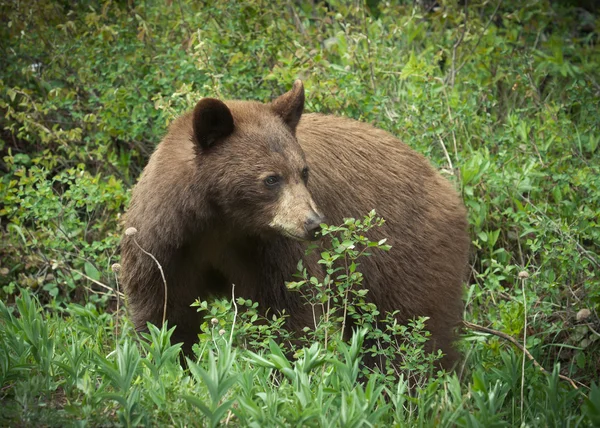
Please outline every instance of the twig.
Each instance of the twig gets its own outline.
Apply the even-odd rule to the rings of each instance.
[[[462,362],[461,366],[460,367],[460,371],[458,371],[458,377],[460,381],[462,381],[468,359],[474,348],[473,347],[469,347],[466,355]]]
[[[589,80],[596,89],[598,91],[600,91],[600,85],[593,77],[593,76],[587,73],[583,73],[584,76],[589,79]]]
[[[312,302],[310,303],[311,307],[312,314],[313,320],[313,322],[315,330],[316,330],[318,325],[316,317],[316,312],[315,308],[317,304],[316,304]]]
[[[587,259],[598,268],[600,269],[600,262],[596,260],[592,253],[587,250],[576,240],[562,231],[558,224],[553,220],[543,211],[539,208],[527,197],[520,195],[522,199],[530,205],[553,226],[554,230],[563,237],[574,242],[576,249],[581,255]]]
[[[492,15],[486,24],[481,34],[476,43],[467,55],[466,55],[464,60],[456,70],[453,70],[454,76],[452,76],[453,80],[452,81],[452,85],[454,82],[454,78],[457,73],[462,69],[468,60],[480,43],[483,36],[496,15],[499,8],[503,0],[499,0],[497,5]],[[465,6],[466,8],[466,1]]]
[[[305,35],[306,31],[293,5],[290,0],[287,0],[287,5],[292,15],[296,29],[303,35]]]
[[[376,91],[376,85],[374,72],[373,65],[373,60],[371,54],[371,42],[369,37],[368,32],[366,13],[365,8],[363,8],[363,31],[365,35],[367,43],[367,57],[369,66],[370,76],[370,83],[374,94]]]
[[[600,333],[597,331],[592,327],[592,323],[587,323],[583,325],[585,325],[589,328],[591,332],[595,334],[596,336],[600,337]]]
[[[114,293],[117,293],[118,296],[123,297],[124,297],[124,295],[118,291],[116,291],[112,288],[111,287],[96,280],[88,276],[82,272],[76,269],[73,269],[67,266],[64,266],[68,269],[72,272],[73,272],[80,275],[99,286],[108,290]]]
[[[156,264],[160,272],[163,281],[164,287],[164,296],[163,313],[162,324],[164,325],[166,318],[167,303],[168,291],[167,283],[165,275],[161,265],[154,255],[147,251],[143,249],[137,241],[134,236],[138,231],[133,227],[129,227],[125,232],[126,235],[131,237],[136,246],[145,254],[152,258]]]
[[[188,37],[191,37],[192,35],[191,27],[190,26],[186,20],[182,5],[181,0],[178,0],[178,3],[181,16],[181,19],[183,22],[188,34]]]
[[[466,32],[468,19],[468,11],[467,7],[469,1],[465,0],[464,9],[465,20],[462,33],[458,39],[453,46],[452,53],[452,58],[451,71],[448,77],[448,82],[451,87],[454,86],[456,73],[457,73],[456,68],[456,52],[458,47],[462,42],[464,38]]]
[[[469,329],[486,333],[491,334],[504,339],[510,342],[518,348],[531,360],[535,367],[539,369],[542,372],[547,375],[551,375],[551,373],[544,369],[524,346],[520,344],[517,340],[510,336],[502,332],[489,328],[478,325],[467,321],[463,321],[463,325]],[[558,373],[559,378],[568,382],[569,382],[574,389],[579,389],[576,383],[583,387],[587,388],[587,386],[579,381],[575,381],[568,377]]]
[[[450,170],[452,174],[453,176],[454,174],[454,170],[452,162],[448,152],[442,139],[440,135],[438,135],[439,140],[444,153],[446,158],[449,165]]]
[[[82,285],[81,287],[91,293],[96,295],[103,296],[114,297],[114,290],[111,290],[111,292],[104,292],[97,290],[95,290],[90,287],[86,285]]]
[[[522,291],[523,295],[524,321],[523,336],[523,353],[522,364],[521,371],[522,369],[521,380],[521,389],[520,393],[521,405],[521,419],[523,418],[524,402],[524,395],[525,373],[525,364],[527,332],[527,304],[525,290],[525,286],[527,275],[521,278]]]
[[[230,411],[232,410],[228,410],[228,414],[226,419],[225,422],[226,427],[228,425],[230,420],[233,415],[234,414]]]
[[[115,276],[116,289],[117,293],[117,301],[116,314],[115,331],[115,335],[118,339],[119,332],[119,328],[120,308],[119,285],[118,278],[118,274],[121,268],[121,264],[116,263],[111,266],[111,270],[112,270]]]
[[[451,131],[453,142],[454,155],[457,160],[458,158],[458,154],[456,134],[454,129],[456,125],[456,123],[453,117],[450,105],[449,99],[443,79],[439,78],[435,78],[442,83],[441,88],[442,86],[442,92],[446,101],[446,105],[449,119],[452,124]],[[460,171],[458,168],[455,174],[460,179]]]
[[[144,253],[153,259],[159,269],[163,281],[164,287],[164,298],[163,311],[162,324],[164,324],[166,320],[167,301],[168,293],[168,289],[166,279],[161,265],[155,257],[149,252],[143,249],[134,237],[133,240],[137,247]]]
[[[229,340],[230,346],[232,343],[233,335],[237,316],[238,312],[238,308],[236,303],[235,300],[235,295],[234,291],[235,289],[235,285],[236,284],[232,283],[232,292],[231,290],[232,297],[232,301],[234,308],[234,315],[230,336],[230,342]]]

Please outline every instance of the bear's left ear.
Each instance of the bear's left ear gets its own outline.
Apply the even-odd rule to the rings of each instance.
[[[194,138],[197,144],[203,149],[208,149],[219,140],[231,134],[234,130],[234,121],[230,110],[222,101],[211,98],[204,98],[198,102],[193,112],[193,126]]]
[[[272,110],[279,115],[294,133],[299,122],[304,108],[305,97],[303,84],[301,80],[296,80],[294,83],[293,88],[288,92],[275,99],[271,104]]]

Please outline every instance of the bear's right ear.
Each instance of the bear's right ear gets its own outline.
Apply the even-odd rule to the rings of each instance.
[[[301,80],[296,80],[291,90],[275,99],[271,104],[272,110],[279,115],[292,131],[294,133],[302,115],[304,107],[305,97],[303,84]]]
[[[219,140],[231,134],[234,130],[234,121],[230,110],[222,101],[211,98],[204,98],[198,102],[193,112],[193,126],[194,138],[197,144],[203,149],[208,149]]]

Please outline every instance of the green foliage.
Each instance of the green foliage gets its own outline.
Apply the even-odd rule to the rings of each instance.
[[[384,219],[377,217],[375,211],[371,211],[363,220],[347,218],[342,226],[322,226],[322,235],[331,240],[331,249],[321,253],[320,263],[325,267],[325,277],[321,280],[309,274],[300,261],[298,267],[301,280],[288,283],[287,287],[291,290],[298,290],[313,309],[313,318],[319,318],[313,331],[306,330],[311,340],[321,342],[327,347],[330,337],[336,337],[338,341],[343,341],[354,328],[364,331],[364,339],[371,345],[365,345],[365,352],[375,361],[385,361],[380,366],[392,382],[401,371],[415,384],[422,384],[433,369],[433,363],[440,358],[441,354],[426,354],[423,347],[430,334],[426,329],[426,317],[417,318],[406,325],[399,325],[393,314],[382,314],[374,304],[366,301],[368,289],[361,288],[363,276],[360,270],[360,257],[371,256],[378,251],[388,251],[391,247],[385,244],[386,238],[376,242],[368,240],[368,230],[384,224]]]
[[[431,9],[428,2],[305,2],[82,1],[74,2],[0,0],[0,62],[0,235],[0,400],[0,415],[7,424],[121,424],[214,425],[225,420],[246,425],[518,425],[597,425],[600,406],[597,381],[600,364],[600,228],[599,97],[600,65],[598,10],[569,7],[551,0],[486,2],[440,1]],[[290,285],[329,315],[308,334],[312,345],[292,344],[282,330],[285,314],[262,318],[255,303],[242,298],[197,303],[206,315],[196,350],[199,359],[185,371],[179,364],[179,346],[168,343],[172,329],[152,327],[138,349],[132,329],[115,306],[117,283],[109,266],[118,261],[119,217],[128,203],[129,191],[169,122],[204,96],[267,101],[301,77],[307,90],[307,110],[348,116],[384,127],[430,159],[459,186],[468,209],[473,241],[472,272],[467,284],[465,318],[516,337],[551,374],[544,375],[502,340],[483,333],[465,332],[463,366],[455,375],[423,377],[432,362],[419,349],[427,337],[425,320],[378,331],[372,321],[386,317],[361,303],[360,257],[386,243],[369,243],[354,222],[330,228],[335,245],[321,258],[330,275],[323,281],[303,273]],[[361,373],[359,347],[371,353],[400,352],[405,366],[381,374]],[[358,327],[350,343],[338,339],[347,331],[344,310]],[[591,387],[571,391],[559,373]],[[391,386],[389,375],[397,369],[406,375]],[[396,345],[370,348],[371,339]]]
[[[193,378],[198,382],[203,382],[207,389],[210,402],[207,406],[202,399],[192,395],[185,395],[184,398],[191,404],[199,409],[206,418],[211,427],[217,426],[234,401],[233,399],[222,401],[228,391],[236,382],[240,374],[232,374],[231,369],[235,356],[235,351],[229,346],[223,346],[217,358],[212,351],[208,351],[208,370],[204,369],[190,359],[186,359]]]
[[[295,425],[322,426],[405,425],[482,426],[513,426],[521,420],[543,426],[591,424],[597,420],[599,403],[595,384],[587,397],[560,382],[558,365],[550,376],[544,375],[528,363],[523,374],[520,370],[520,357],[509,351],[500,351],[507,368],[488,371],[479,367],[462,383],[455,373],[433,378],[423,386],[411,386],[404,377],[388,380],[376,373],[361,374],[359,366],[368,329],[355,330],[348,342],[332,336],[328,349],[321,341],[302,347],[299,358],[290,359],[284,347],[272,340],[261,352],[236,351],[228,341],[208,341],[204,353],[196,360],[187,359],[188,370],[179,365],[180,345],[169,345],[172,329],[149,326],[150,331],[137,347],[135,333],[128,324],[122,325],[119,333],[113,317],[99,316],[92,308],[71,304],[67,311],[73,315],[66,321],[54,313],[45,315],[38,301],[25,292],[17,296],[14,312],[0,302],[0,348],[4,353],[1,375],[3,384],[1,418],[5,422],[19,420],[27,424],[44,423],[66,425],[116,424],[125,426],[154,425],[217,425],[226,421],[251,426]],[[522,387],[531,405],[520,414],[518,396]],[[583,399],[581,414],[573,413],[573,402]],[[85,328],[90,322],[103,331],[102,336]],[[44,325],[52,332],[53,340],[36,328]],[[32,332],[40,333],[38,338],[31,337]],[[528,383],[522,384],[522,375],[526,377]]]

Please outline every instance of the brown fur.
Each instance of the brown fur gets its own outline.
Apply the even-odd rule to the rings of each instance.
[[[367,296],[382,312],[398,310],[400,323],[417,316],[429,316],[428,328],[432,334],[431,349],[441,348],[447,356],[443,363],[448,368],[455,360],[456,354],[452,346],[455,328],[462,316],[462,282],[467,264],[469,242],[465,209],[453,186],[436,171],[425,158],[387,133],[367,124],[344,118],[314,114],[303,115],[298,125],[304,100],[302,83],[296,83],[293,90],[269,104],[249,102],[225,102],[235,125],[231,130],[227,113],[217,100],[201,101],[194,112],[186,114],[172,124],[168,133],[153,155],[133,193],[131,205],[125,217],[125,226],[138,228],[137,241],[160,261],[167,277],[169,292],[167,315],[170,325],[177,325],[174,341],[184,341],[187,348],[196,340],[200,319],[190,304],[197,298],[206,299],[218,295],[229,296],[232,282],[236,284],[236,295],[257,301],[261,308],[290,313],[288,325],[294,332],[312,324],[312,314],[299,295],[286,290],[284,283],[290,280],[307,245],[289,236],[303,237],[309,218],[318,219],[324,214],[329,224],[340,224],[344,217],[361,217],[373,208],[387,221],[376,233],[387,238],[392,250],[361,260],[361,267],[369,292]],[[154,262],[134,245],[131,237],[125,237],[122,244],[122,279],[135,325],[142,330],[147,322],[161,323],[164,285]],[[276,193],[266,188],[263,181],[268,174],[279,174],[282,183]],[[307,186],[302,178],[302,168],[311,168]],[[311,269],[318,269],[312,257],[306,263]],[[274,217],[285,219],[274,225]],[[224,120],[214,121],[214,114]]]

